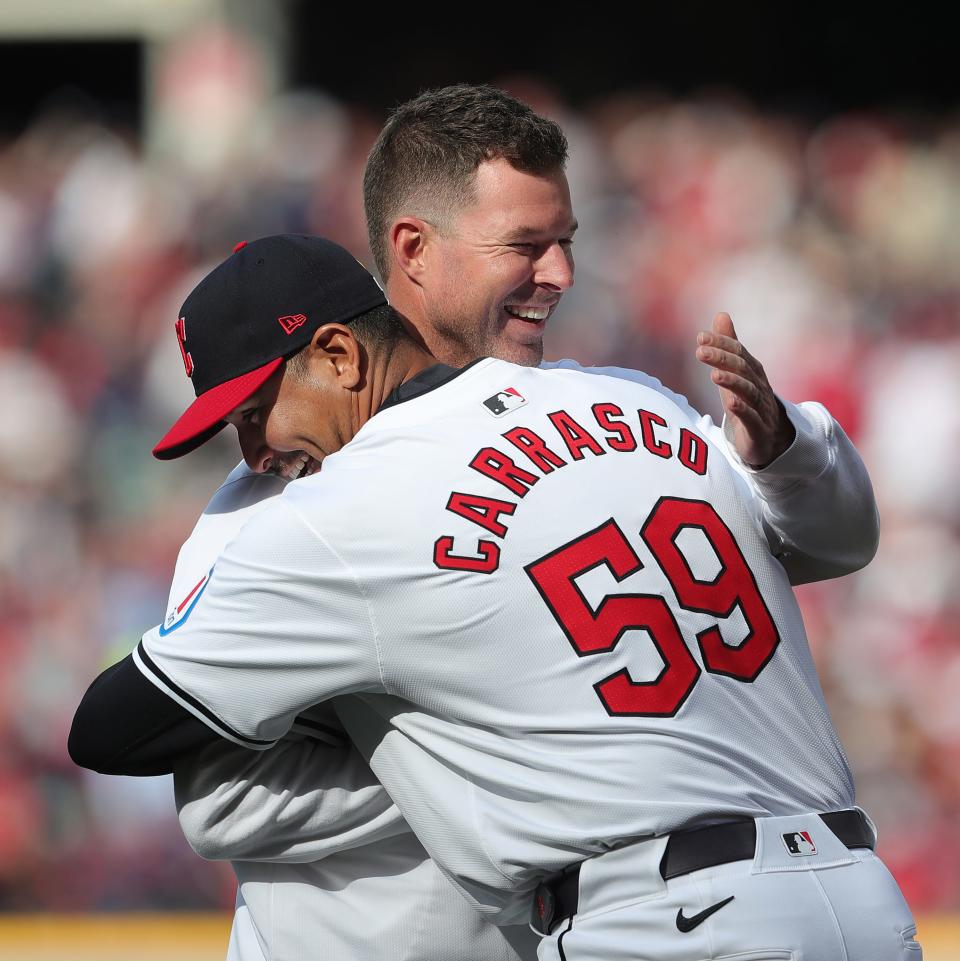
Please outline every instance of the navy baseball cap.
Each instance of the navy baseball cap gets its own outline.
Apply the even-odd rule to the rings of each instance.
[[[153,449],[154,456],[163,460],[178,458],[200,446],[226,426],[225,416],[258,390],[288,358],[308,344],[314,332],[326,323],[344,323],[388,301],[372,275],[344,248],[319,236],[284,234],[238,244],[232,256],[206,275],[188,295],[175,326],[183,361],[197,398]]]

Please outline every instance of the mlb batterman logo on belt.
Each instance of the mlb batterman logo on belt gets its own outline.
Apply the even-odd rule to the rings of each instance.
[[[794,857],[801,857],[815,855],[818,851],[808,831],[783,833],[782,838],[789,854]]]
[[[325,238],[287,233],[238,244],[231,256],[200,281],[182,305],[175,328],[187,376],[192,380],[197,398],[152,451],[158,459],[176,459],[206,442],[226,425],[225,415],[258,390],[280,367],[284,361],[305,346],[319,327],[329,323],[344,323],[388,301],[374,278],[348,251]]]

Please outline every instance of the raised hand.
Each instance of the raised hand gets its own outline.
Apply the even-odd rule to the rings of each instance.
[[[713,317],[712,330],[698,333],[696,358],[711,368],[711,378],[718,387],[727,421],[732,426],[734,447],[742,461],[753,469],[765,468],[791,445],[795,436],[795,430],[770,385],[762,366],[739,341],[729,314],[722,312]]]

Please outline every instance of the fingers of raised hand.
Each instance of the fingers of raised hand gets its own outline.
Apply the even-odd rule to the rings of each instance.
[[[727,369],[719,368],[711,371],[711,380],[725,391],[723,398],[725,408],[732,414],[739,416],[747,409],[764,413],[764,390],[750,377],[746,377]]]
[[[712,366],[722,366],[727,369],[745,373],[750,370],[757,378],[765,378],[762,366],[738,340],[718,334],[704,331],[698,335],[698,346],[696,355],[699,360]]]

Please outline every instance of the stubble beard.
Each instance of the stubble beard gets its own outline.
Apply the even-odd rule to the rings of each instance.
[[[528,342],[509,339],[504,326],[499,325],[504,309],[500,307],[493,318],[485,317],[482,324],[478,325],[476,320],[465,320],[462,315],[440,315],[433,318],[429,326],[430,338],[424,338],[428,348],[437,360],[450,366],[460,368],[482,357],[492,357],[522,366],[535,367],[541,363],[543,355],[543,342],[540,336]]]

